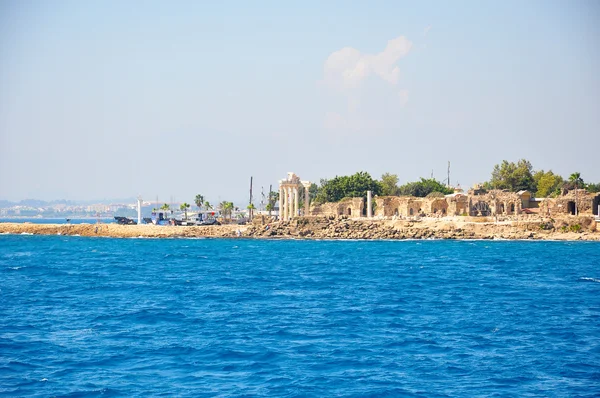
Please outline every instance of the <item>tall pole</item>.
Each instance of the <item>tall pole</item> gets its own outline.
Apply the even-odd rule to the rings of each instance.
[[[447,186],[450,187],[450,161],[448,161],[447,179]]]
[[[138,196],[137,211],[138,222],[137,220],[138,225],[140,225],[142,220],[141,217],[141,212],[142,200],[141,196]]]
[[[253,178],[251,175],[250,182],[250,186],[249,201],[249,205],[252,205],[252,196],[253,182]],[[253,209],[249,208],[249,214],[251,220],[252,218],[252,210]]]
[[[575,214],[577,217],[578,213],[578,205],[577,201],[578,197],[578,183],[576,179],[575,186]]]
[[[272,184],[270,184],[269,189],[268,203],[269,207],[269,211],[268,213],[269,217],[271,217],[271,213],[273,205],[272,202]]]

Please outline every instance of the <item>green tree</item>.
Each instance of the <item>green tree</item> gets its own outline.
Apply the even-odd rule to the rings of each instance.
[[[400,194],[400,190],[398,186],[398,182],[399,180],[397,174],[384,173],[381,178],[380,185],[381,183],[381,196],[397,196]]]
[[[233,202],[226,202],[225,206],[225,210],[229,216],[230,220],[232,219],[232,214],[234,209],[234,205]]]
[[[191,207],[190,204],[186,203],[182,203],[180,206],[180,210],[184,211],[184,219],[187,220],[187,210]]]
[[[592,183],[588,183],[587,185],[586,183],[586,190],[591,193],[595,193],[600,192],[600,183],[595,183],[597,184]]]
[[[532,173],[532,164],[523,158],[516,163],[503,160],[501,164],[494,166],[491,179],[487,185],[488,186],[494,189],[505,189],[514,192],[522,190],[528,190],[535,193],[537,189]]]
[[[197,194],[194,201],[197,207],[198,207],[200,211],[204,203],[204,196],[200,194]]]
[[[234,204],[231,202],[226,201],[222,201],[219,205],[218,207],[223,217],[224,218],[228,216],[229,216],[230,221],[232,218],[232,213],[234,208]]]
[[[249,211],[249,218],[252,219],[253,217],[253,212],[256,208],[254,204],[252,203],[250,203],[247,207],[247,208]]]
[[[275,209],[275,203],[279,198],[279,193],[277,192],[271,191],[269,194],[268,200],[268,204],[267,204],[266,209],[269,213],[269,216],[271,216],[271,212]]]
[[[563,183],[562,188],[563,190],[567,190],[567,191],[575,189],[586,188],[585,181],[581,178],[581,174],[579,172],[575,172],[570,175],[568,180]]]
[[[573,183],[576,187],[579,187],[584,186],[584,182],[582,178],[581,179],[581,174],[578,172],[574,172],[576,173],[572,173],[569,177],[569,182]]]
[[[555,195],[559,192],[560,188],[564,182],[563,178],[559,175],[554,174],[550,169],[548,172],[541,170],[534,173],[533,176],[537,190],[535,194],[536,197],[548,197],[552,195]]]
[[[328,202],[336,202],[348,197],[361,197],[366,198],[366,192],[371,190],[374,195],[381,195],[381,186],[379,182],[375,180],[366,172],[359,172],[349,176],[337,176],[333,179],[329,180],[322,179],[318,192],[315,198],[315,202],[321,203]]]
[[[204,204],[204,206],[207,211],[214,208],[213,207],[208,201],[205,201]]]
[[[449,188],[440,182],[432,178],[430,179],[421,178],[420,181],[410,182],[399,187],[399,195],[405,195],[419,197],[425,197],[433,192],[437,192],[443,194],[450,194],[454,192],[453,188]]]

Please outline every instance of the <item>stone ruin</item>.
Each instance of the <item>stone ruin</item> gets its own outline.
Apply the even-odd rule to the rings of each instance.
[[[363,198],[345,198],[338,202],[318,204],[314,204],[311,206],[309,214],[313,216],[346,216],[354,218],[361,217],[364,215],[364,202]]]
[[[545,216],[574,215],[599,215],[600,197],[600,193],[590,193],[583,189],[574,189],[556,198],[547,198],[540,202],[540,214]]]
[[[434,217],[455,216],[515,216],[523,214],[528,214],[544,216],[563,215],[598,215],[600,203],[600,193],[591,194],[584,190],[570,191],[565,195],[555,198],[535,199],[529,191],[510,192],[505,190],[486,190],[471,190],[466,194],[459,192],[441,197],[381,196],[375,198],[375,217],[395,217],[408,218],[418,216]],[[308,214],[312,216],[346,216],[354,218],[367,216],[363,198],[346,198],[339,202],[312,205]]]

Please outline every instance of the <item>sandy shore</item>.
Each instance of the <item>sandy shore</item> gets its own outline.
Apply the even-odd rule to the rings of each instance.
[[[579,240],[600,241],[600,233],[594,220],[588,217],[571,217],[561,220],[540,219],[521,221],[487,222],[483,220],[473,221],[462,218],[444,219],[400,220],[346,219],[342,218],[306,217],[287,222],[274,222],[263,219],[256,219],[254,223],[246,226],[232,225],[186,227],[180,226],[128,225],[106,224],[78,224],[74,225],[58,224],[0,223],[0,233],[23,234],[97,236],[129,238],[133,237],[164,238],[206,237],[223,238],[319,239],[515,239],[550,240]]]

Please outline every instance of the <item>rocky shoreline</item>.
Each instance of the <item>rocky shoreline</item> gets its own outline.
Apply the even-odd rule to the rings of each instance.
[[[395,220],[355,219],[328,217],[311,217],[299,218],[289,222],[279,222],[261,216],[249,225],[195,226],[191,227],[173,226],[98,224],[44,224],[22,223],[0,223],[0,234],[28,234],[103,237],[135,238],[139,237],[152,238],[253,238],[276,239],[351,239],[374,240],[431,239],[450,239],[563,240],[579,240],[600,241],[600,232],[595,220],[590,217],[568,217],[560,220],[548,219],[536,219],[498,222],[491,220],[466,221],[458,217],[447,219]]]

